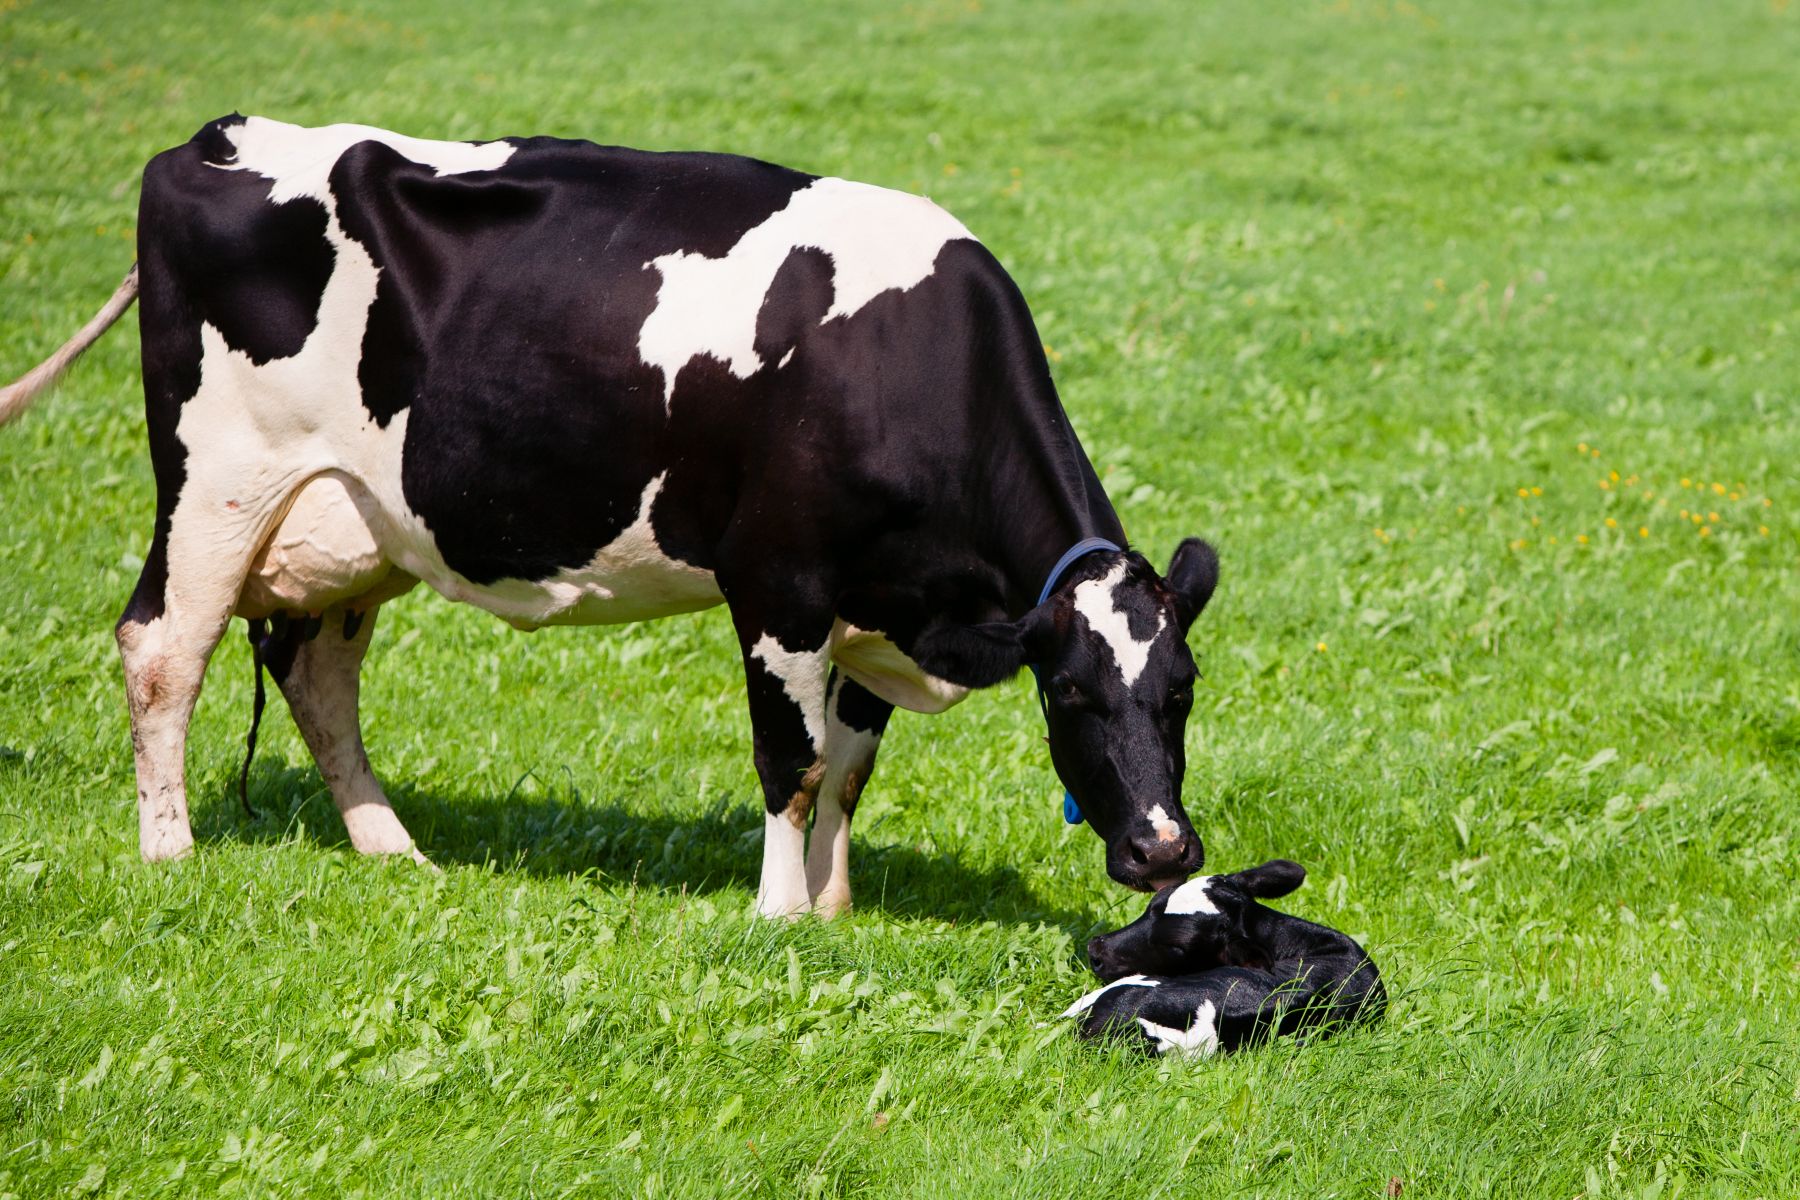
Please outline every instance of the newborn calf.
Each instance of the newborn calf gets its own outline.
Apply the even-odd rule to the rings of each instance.
[[[1125,1033],[1155,1053],[1209,1054],[1307,1030],[1321,1037],[1352,1021],[1381,1015],[1387,999],[1374,964],[1354,940],[1332,929],[1269,909],[1256,901],[1292,893],[1305,880],[1305,869],[1290,861],[1276,860],[1235,874],[1200,877],[1160,890],[1141,917],[1120,930],[1091,939],[1088,950],[1093,970],[1107,985],[1079,999],[1063,1016],[1080,1018],[1078,1033],[1089,1039]]]

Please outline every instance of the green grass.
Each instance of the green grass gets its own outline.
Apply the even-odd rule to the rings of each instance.
[[[1583,6],[1340,0],[1299,6],[981,2],[572,6],[111,4],[9,0],[0,19],[0,376],[39,361],[101,303],[130,261],[137,173],[146,157],[233,108],[311,124],[351,119],[441,138],[548,132],[651,147],[715,147],[932,194],[990,243],[1032,300],[1068,406],[1136,541],[1160,559],[1192,532],[1221,546],[1225,583],[1192,638],[1206,677],[1191,728],[1187,805],[1219,868],[1288,855],[1313,871],[1291,910],[1341,926],[1370,946],[1397,997],[1387,1023],[1333,1042],[1198,1063],[1144,1063],[1077,1045],[1044,1021],[1086,987],[1077,947],[1139,905],[1105,879],[1098,840],[1062,826],[1033,701],[1023,680],[936,718],[897,718],[855,829],[856,912],[833,925],[752,920],[760,821],[734,644],[722,612],[638,627],[516,635],[484,615],[417,595],[385,611],[364,683],[370,751],[402,816],[444,873],[358,859],[279,704],[266,727],[249,821],[232,796],[251,683],[240,635],[217,655],[189,748],[198,855],[172,867],[137,863],[129,738],[110,632],[146,546],[152,500],[132,335],[116,331],[0,450],[0,1195],[90,1194],[1376,1196],[1397,1177],[1407,1197],[1800,1195],[1800,573],[1800,107],[1792,103],[1800,8],[1778,0]]]

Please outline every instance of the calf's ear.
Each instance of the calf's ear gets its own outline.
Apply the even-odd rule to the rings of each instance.
[[[1239,887],[1251,896],[1262,898],[1271,898],[1283,896],[1293,892],[1305,881],[1306,870],[1295,862],[1277,859],[1237,873],[1231,878]]]
[[[1043,661],[1048,652],[1053,625],[1048,604],[1033,609],[1017,621],[964,624],[942,619],[926,627],[915,640],[910,655],[924,672],[962,687],[985,688],[1009,679],[1030,662]]]
[[[1218,582],[1219,562],[1217,553],[1210,544],[1198,538],[1187,538],[1176,549],[1165,579],[1176,596],[1177,615],[1184,634],[1210,600]]]

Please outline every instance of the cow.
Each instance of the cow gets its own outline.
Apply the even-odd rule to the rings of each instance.
[[[350,124],[311,128],[232,113],[150,160],[142,177],[136,265],[101,313],[49,360],[0,394],[0,421],[15,415],[136,299],[156,512],[142,574],[116,629],[131,716],[142,858],[156,862],[192,851],[183,753],[205,666],[233,616],[244,617],[360,853],[420,855],[371,771],[358,722],[359,673],[380,606],[420,582],[520,627],[636,621],[727,604],[740,646],[766,821],[758,911],[834,915],[850,904],[848,827],[894,707],[933,714],[1030,666],[1038,674],[1052,760],[1072,806],[1105,841],[1108,873],[1145,891],[1187,877],[1204,855],[1181,801],[1186,726],[1197,671],[1185,635],[1216,587],[1217,555],[1199,538],[1182,541],[1164,575],[1133,549],[1063,409],[1020,289],[959,221],[925,198],[720,153],[649,152],[546,137],[436,142]]]
[[[1079,1036],[1100,1041],[1119,1037],[1147,1053],[1198,1057],[1260,1044],[1279,1036],[1325,1038],[1355,1023],[1377,1019],[1387,1010],[1387,994],[1375,965],[1357,941],[1337,930],[1271,909],[1257,902],[1290,894],[1304,882],[1306,870],[1297,863],[1277,859],[1233,874],[1196,877],[1159,892],[1136,922],[1089,941],[1089,961],[1104,986],[1080,998],[1062,1016],[1076,1019]]]

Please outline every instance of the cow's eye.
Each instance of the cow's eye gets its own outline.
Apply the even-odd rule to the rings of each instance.
[[[1073,679],[1066,675],[1058,675],[1051,683],[1058,701],[1065,704],[1079,704],[1083,699],[1083,692]]]
[[[1170,693],[1166,702],[1167,709],[1171,712],[1184,713],[1190,709],[1193,701],[1193,692],[1191,683],[1178,687]]]

